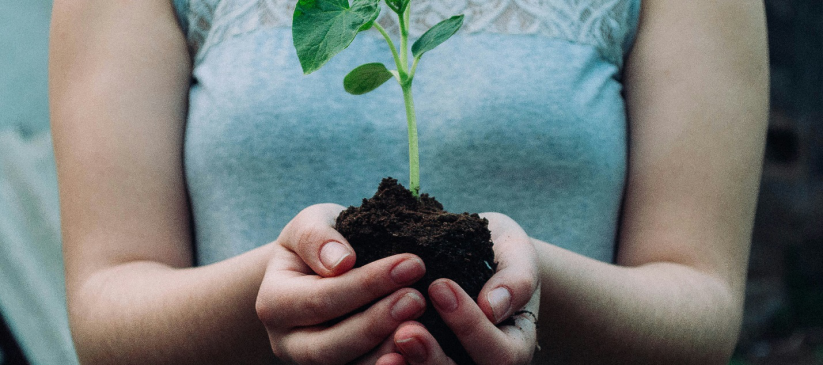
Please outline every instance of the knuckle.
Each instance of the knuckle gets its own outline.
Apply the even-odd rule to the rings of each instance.
[[[386,339],[389,334],[383,327],[384,326],[377,325],[373,326],[365,326],[364,340],[369,344],[377,345]]]
[[[526,300],[531,297],[532,293],[536,290],[536,280],[532,277],[526,273],[522,273],[517,275],[513,277],[510,283],[510,289],[514,296],[518,296]]]
[[[534,294],[538,287],[539,279],[536,273],[533,273],[529,270],[523,270],[515,268],[508,268],[500,273],[500,274],[488,282],[486,289],[490,290],[501,287],[507,288],[512,296],[512,305],[517,306],[512,309],[519,309],[527,304]]]
[[[315,210],[314,206],[312,206],[302,210],[295,216],[291,220],[283,229],[282,234],[288,238],[294,237],[299,238],[302,232],[306,227],[310,227],[315,215]]]
[[[392,330],[386,325],[393,322],[386,312],[386,318],[370,318],[370,320],[366,321],[367,325],[363,326],[363,338],[366,343],[376,345],[384,341],[390,334]]]
[[[334,222],[337,215],[343,208],[334,204],[317,204],[304,209],[295,216],[282,230],[278,240],[282,241],[283,245],[297,252],[315,248],[329,239],[335,239],[336,233],[333,229]]]
[[[292,291],[286,288],[269,286],[265,291],[263,290],[259,293],[255,303],[255,309],[259,320],[269,329],[283,329],[292,326],[295,319],[294,312],[295,312],[294,297]]]
[[[356,269],[352,271],[351,291],[361,294],[365,299],[372,300],[383,297],[391,293],[396,288],[388,273],[389,269],[382,265],[378,266],[370,264]]]
[[[272,304],[269,300],[262,296],[258,296],[255,304],[255,308],[258,318],[262,323],[268,327],[279,322],[278,310],[276,310],[276,306]]]
[[[381,275],[377,273],[366,273],[369,275],[364,275],[359,285],[361,290],[372,298],[377,298],[385,295],[388,290],[391,284],[389,284],[390,281],[385,278],[385,275]]]
[[[464,338],[469,337],[478,333],[483,330],[482,326],[482,322],[487,320],[484,316],[483,318],[479,317],[465,316],[460,319],[456,326],[452,326],[452,329],[455,335],[459,338]]]
[[[297,307],[301,313],[300,317],[306,320],[325,318],[329,310],[333,304],[329,297],[325,295],[306,295],[298,303]],[[311,323],[310,321],[305,323]]]
[[[315,226],[303,226],[297,234],[296,249],[298,250],[305,249],[312,246],[322,240],[322,234],[321,229]]]

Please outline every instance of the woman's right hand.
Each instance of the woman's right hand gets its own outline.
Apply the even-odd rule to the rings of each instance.
[[[267,330],[273,353],[282,359],[300,364],[340,364],[352,362],[373,363],[382,355],[396,351],[392,344],[392,335],[401,323],[421,316],[426,305],[422,295],[417,291],[407,287],[421,278],[426,271],[422,259],[410,254],[397,255],[354,269],[355,253],[344,238],[333,228],[336,216],[345,208],[334,204],[319,204],[304,209],[285,227],[273,245],[273,254],[260,287],[256,303],[257,314]],[[340,322],[329,322],[342,317]]]

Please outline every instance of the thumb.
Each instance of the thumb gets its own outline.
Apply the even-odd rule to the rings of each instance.
[[[516,311],[524,307],[532,298],[539,285],[538,269],[535,250],[529,237],[515,221],[505,215],[497,213],[485,213],[480,215],[489,220],[489,226],[494,244],[495,257],[498,264],[497,271],[484,286],[478,298],[478,304],[489,320],[496,324],[508,318]]]
[[[345,207],[335,204],[320,204],[310,206],[299,213],[286,225],[277,241],[281,245],[297,254],[314,272],[323,277],[337,276],[350,270],[354,265],[356,257],[354,251],[346,240],[334,227],[336,218]]]

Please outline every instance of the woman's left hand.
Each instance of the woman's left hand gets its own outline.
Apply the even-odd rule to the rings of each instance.
[[[439,314],[456,335],[464,347],[477,364],[529,364],[537,344],[536,325],[540,298],[537,256],[530,239],[518,224],[507,216],[497,213],[483,213],[483,217],[488,219],[499,271],[482,287],[477,304],[453,281],[446,279],[437,280],[429,288],[430,298]],[[409,364],[455,364],[447,356],[431,334],[419,322],[406,322],[400,326],[394,335],[394,343],[399,353],[385,355],[377,362],[381,365]],[[511,317],[514,321],[513,325],[500,323]]]

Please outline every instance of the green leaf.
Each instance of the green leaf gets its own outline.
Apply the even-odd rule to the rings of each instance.
[[[412,46],[412,52],[415,58],[419,58],[424,53],[433,49],[443,43],[459,30],[462,25],[464,16],[462,15],[458,15],[442,21],[434,26],[422,35]]]
[[[296,6],[293,17],[293,41],[303,72],[308,74],[317,70],[337,54],[349,46],[359,32],[370,28],[380,12],[379,0],[357,0],[350,6],[348,0],[299,0]]]
[[[396,13],[401,16],[405,11],[409,4],[410,0],[386,0],[387,5]]]
[[[354,95],[361,95],[369,92],[377,88],[393,77],[389,70],[381,63],[368,63],[360,66],[351,71],[344,79],[344,87],[347,92]]]

